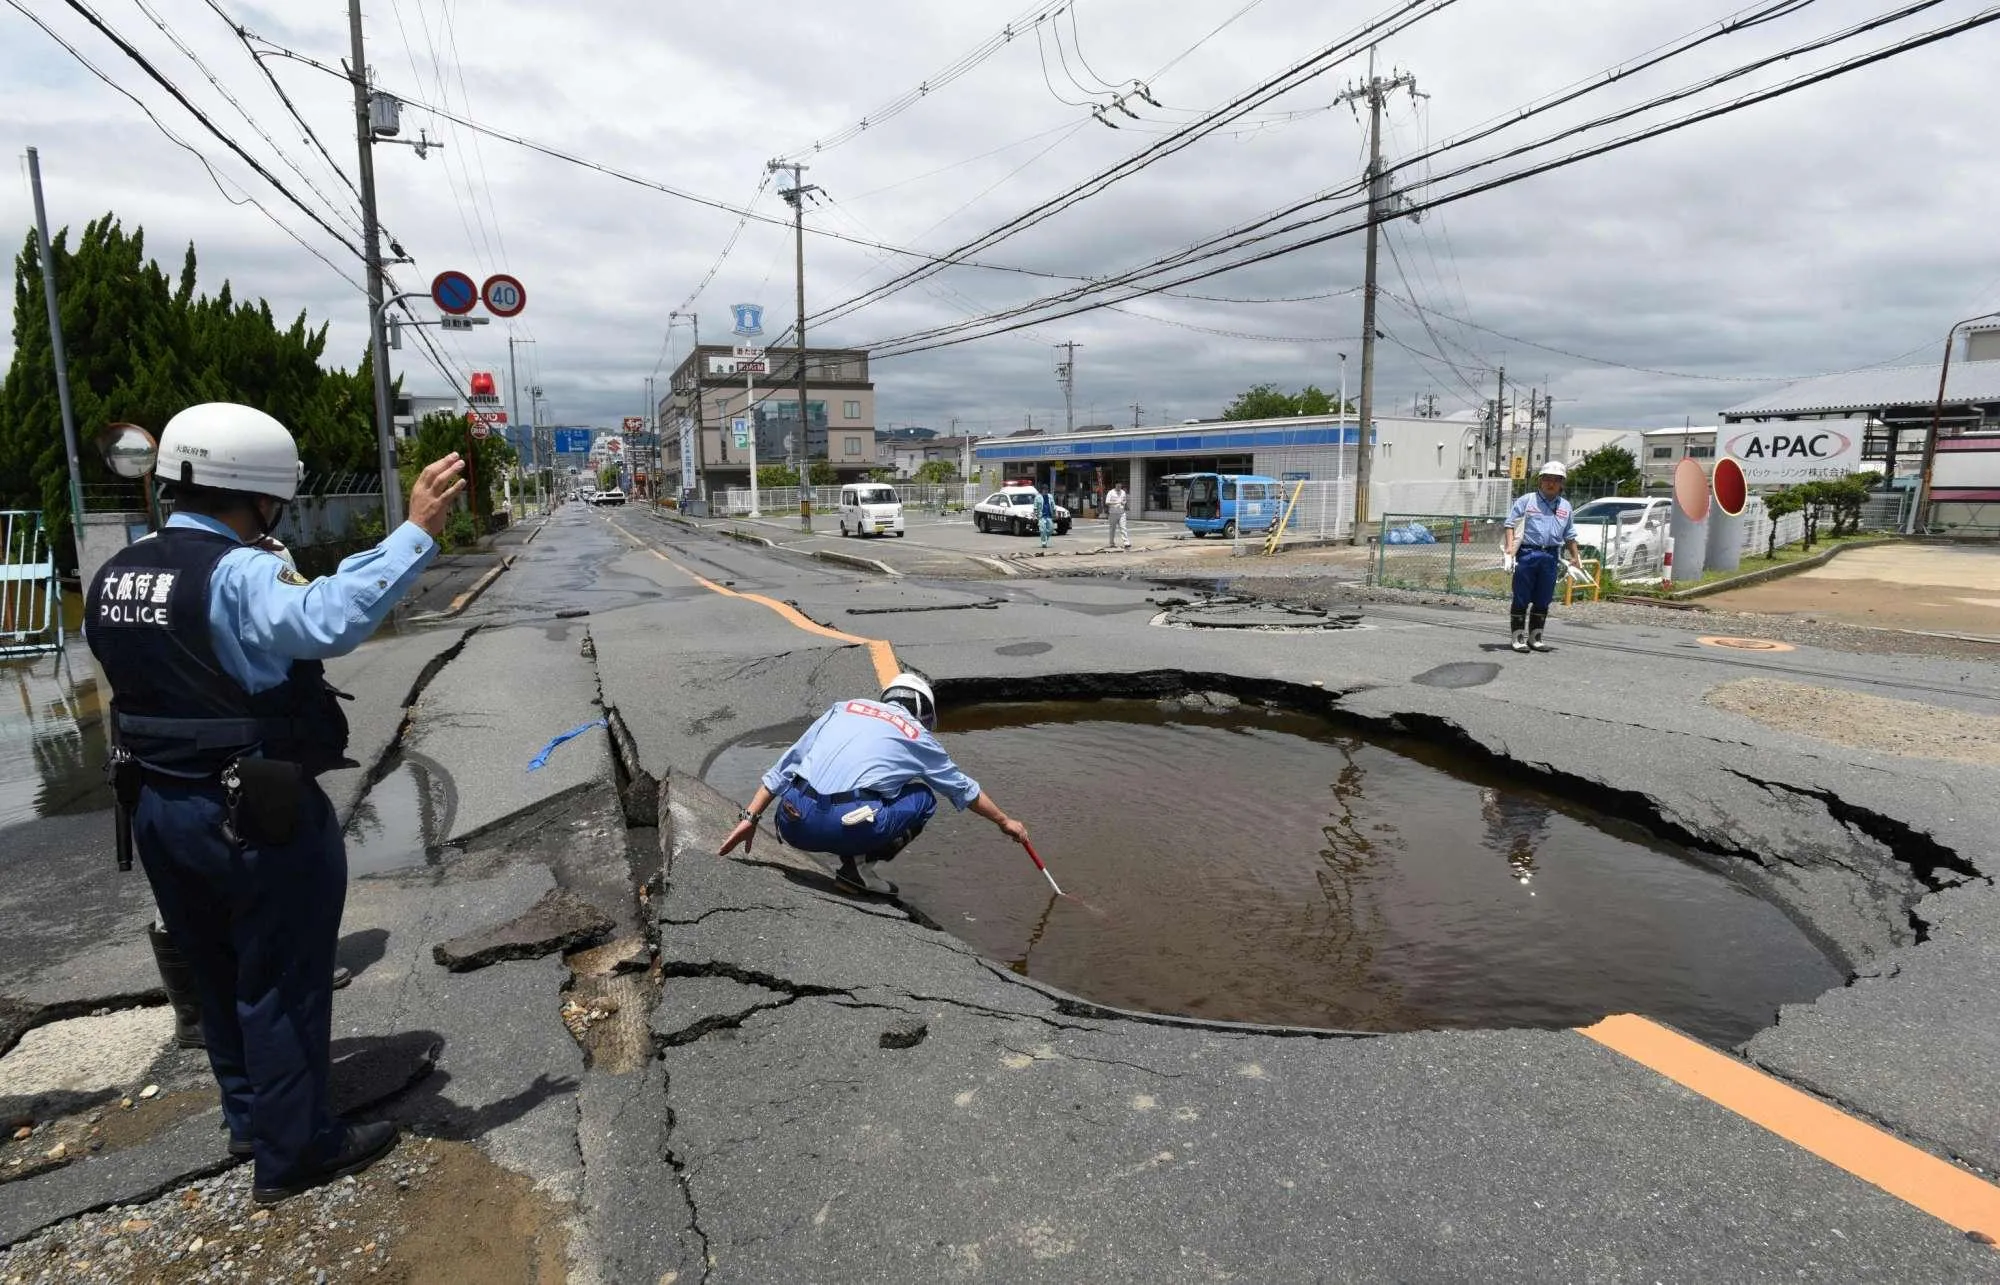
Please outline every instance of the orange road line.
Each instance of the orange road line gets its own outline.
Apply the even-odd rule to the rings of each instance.
[[[792,625],[806,632],[844,643],[863,646],[868,650],[879,684],[886,688],[901,670],[891,644],[885,640],[868,638],[845,633],[815,622],[788,604],[761,595],[741,592],[711,581],[654,549],[647,548],[654,556],[674,567],[703,587],[722,595],[756,603],[772,611]]]
[[[2000,1242],[2000,1188],[1737,1060],[1645,1018],[1620,1013],[1577,1031],[1957,1229]]]

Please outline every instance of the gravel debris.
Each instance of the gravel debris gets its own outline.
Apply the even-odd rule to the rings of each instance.
[[[1849,625],[1815,618],[1725,611],[1699,607],[1688,609],[1623,602],[1556,604],[1549,622],[1553,637],[1566,624],[1603,624],[1674,630],[1700,635],[1747,636],[1848,653],[1964,658],[2000,662],[2000,646],[1931,634]],[[1378,587],[1323,577],[1262,574],[1256,575],[1204,576],[1197,580],[1149,577],[1160,583],[1266,601],[1295,603],[1318,608],[1365,606],[1425,606],[1504,618],[1510,606],[1505,600]]]

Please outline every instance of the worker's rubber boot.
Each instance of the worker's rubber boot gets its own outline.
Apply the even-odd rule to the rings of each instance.
[[[1544,652],[1550,649],[1543,639],[1543,633],[1546,621],[1546,613],[1531,612],[1528,621],[1528,645],[1533,651]]]
[[[1526,627],[1526,613],[1512,613],[1510,617],[1511,648],[1518,653],[1526,653],[1529,649]]]
[[[175,1014],[175,1045],[185,1049],[205,1048],[205,1040],[200,1026],[201,1008],[192,965],[177,949],[170,936],[157,921],[148,925],[148,935],[169,1003]]]

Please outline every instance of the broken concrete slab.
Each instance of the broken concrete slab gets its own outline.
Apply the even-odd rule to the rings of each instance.
[[[461,627],[396,633],[386,630],[351,654],[326,661],[328,681],[357,697],[343,707],[349,722],[349,755],[359,766],[325,774],[319,779],[344,827],[367,791],[373,771],[401,736],[407,706],[428,679],[457,652],[471,631]]]
[[[724,976],[695,974],[669,976],[664,980],[660,1002],[650,1016],[656,1046],[664,1047],[693,1042],[713,1031],[736,1026],[753,1013],[790,1003],[795,996],[788,992]]]
[[[509,960],[533,959],[602,943],[616,927],[610,915],[563,888],[554,888],[512,921],[464,935],[433,947],[433,961],[454,972],[466,972]]]
[[[587,632],[582,623],[481,630],[434,676],[411,710],[406,744],[426,757],[456,788],[457,805],[448,832],[435,838],[442,844],[459,844],[518,814],[562,796],[613,779],[608,735],[601,727],[587,731],[555,749],[544,766],[530,772],[527,765],[553,738],[602,717],[594,665],[581,653]]]

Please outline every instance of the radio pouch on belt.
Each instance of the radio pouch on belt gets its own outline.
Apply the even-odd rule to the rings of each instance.
[[[120,871],[130,871],[133,863],[133,817],[139,802],[142,782],[142,767],[130,754],[121,748],[113,748],[106,770],[113,790],[116,864]]]
[[[296,833],[306,775],[299,764],[284,760],[245,757],[234,760],[222,773],[230,826],[239,842],[259,846],[281,846],[291,842]]]

